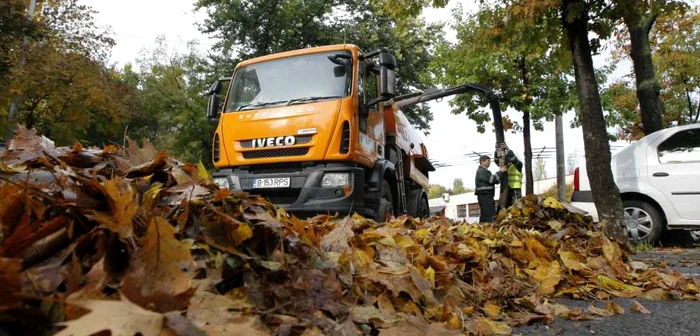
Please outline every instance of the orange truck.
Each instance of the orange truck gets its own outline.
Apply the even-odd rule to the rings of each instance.
[[[217,122],[213,140],[214,181],[221,187],[260,195],[291,213],[306,215],[322,213],[359,214],[381,221],[392,215],[407,214],[414,217],[428,217],[429,211],[427,193],[429,172],[436,170],[429,160],[427,150],[418,132],[409,122],[399,108],[455,93],[438,90],[396,96],[396,59],[386,49],[365,53],[355,45],[341,44],[283,52],[251,59],[238,63],[231,77],[217,80],[209,90],[208,119]]]

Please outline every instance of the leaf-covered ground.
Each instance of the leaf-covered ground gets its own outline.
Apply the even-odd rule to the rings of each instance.
[[[577,320],[609,316],[615,314],[650,313],[639,303],[629,311],[612,302],[574,309],[551,301],[557,297],[604,300],[614,297],[657,299],[700,299],[700,280],[684,278],[680,273],[629,260],[629,251],[609,239],[586,217],[570,211],[552,198],[528,197],[509,209],[501,212],[495,225],[458,224],[438,217],[423,220],[401,217],[381,224],[358,216],[339,218],[323,215],[305,220],[297,219],[257,196],[218,189],[201,165],[184,164],[146,143],[141,147],[131,140],[127,147],[84,148],[80,145],[58,148],[32,131],[20,128],[10,148],[0,151],[0,330],[10,334],[91,335],[111,331],[111,335],[397,335],[511,334],[511,327],[531,323],[551,323],[555,317]]]

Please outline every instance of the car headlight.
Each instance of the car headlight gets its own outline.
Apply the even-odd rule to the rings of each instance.
[[[226,177],[216,177],[212,180],[222,189],[228,189],[230,188],[228,178]]]
[[[349,173],[325,173],[322,178],[321,187],[330,187],[349,186]]]

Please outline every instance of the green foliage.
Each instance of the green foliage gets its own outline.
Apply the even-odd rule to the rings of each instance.
[[[432,56],[432,44],[443,40],[442,26],[434,25],[429,26],[417,19],[410,19],[399,23],[370,1],[356,0],[314,0],[310,1],[288,0],[231,1],[197,0],[194,7],[205,11],[210,15],[201,28],[202,32],[214,34],[219,40],[214,48],[219,52],[213,59],[219,74],[229,76],[237,63],[241,60],[272,53],[331,44],[350,43],[355,44],[365,51],[385,48],[395,54],[398,63],[397,78],[397,92],[402,94],[430,87],[432,82],[428,69]],[[408,119],[418,128],[427,132],[433,114],[423,105],[404,109]]]
[[[1,106],[9,106],[13,95],[17,95],[19,99],[19,109],[16,120],[63,144],[90,138],[91,142],[103,143],[118,136],[120,123],[129,116],[131,103],[127,89],[112,70],[105,67],[104,62],[114,41],[105,35],[105,31],[96,27],[93,16],[94,12],[87,7],[78,5],[75,0],[59,0],[42,3],[34,17],[41,30],[26,49],[26,64],[14,63],[10,72],[3,80],[4,90],[0,91]],[[3,117],[2,124],[3,129],[7,127],[7,120]],[[12,55],[17,60],[19,52]]]
[[[447,193],[451,195],[451,190],[449,190],[445,187],[441,185],[430,185],[428,192],[428,198],[430,199],[441,198],[443,194]]]
[[[429,199],[437,198],[441,198],[443,194],[455,195],[465,193],[472,192],[473,190],[465,187],[462,178],[455,178],[453,181],[453,186],[449,189],[444,186],[435,184],[436,185],[430,185],[428,192]]]
[[[482,5],[476,13],[465,14],[458,11],[454,12],[455,27],[459,41],[456,45],[443,44],[438,47],[439,53],[434,66],[440,75],[439,79],[444,85],[453,86],[468,83],[475,83],[496,89],[500,93],[502,109],[512,108],[518,111],[528,111],[537,128],[541,128],[540,120],[552,120],[555,113],[560,113],[572,107],[575,101],[570,93],[572,85],[570,61],[570,57],[562,46],[562,32],[548,20],[526,20],[514,16],[518,8],[510,8],[497,5]],[[486,109],[487,101],[479,96],[471,95],[461,95],[450,101],[453,107],[452,112],[456,114],[466,112],[467,116],[476,122],[480,132],[485,131],[485,124],[492,118]],[[519,128],[516,122],[514,128]]]
[[[132,78],[132,85],[136,84],[139,88],[136,97],[136,109],[138,113],[128,124],[130,136],[136,139],[147,138],[160,148],[169,150],[171,155],[189,162],[201,162],[211,165],[211,142],[214,126],[206,118],[206,99],[202,94],[214,78],[213,72],[204,58],[191,49],[187,54],[171,53],[161,37],[157,42],[155,48],[137,62],[141,72],[135,75],[129,67],[125,69],[125,77]]]
[[[666,122],[674,121],[683,124],[695,123],[700,121],[700,5],[696,5],[687,11],[674,11],[660,17],[652,32],[652,43],[654,62],[657,72],[657,76],[660,80],[662,89],[661,94],[665,107]]]

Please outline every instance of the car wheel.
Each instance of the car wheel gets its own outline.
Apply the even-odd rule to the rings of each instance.
[[[391,192],[391,188],[388,182],[385,179],[382,183],[382,195],[380,201],[378,212],[378,216],[377,220],[380,222],[384,222],[394,214],[393,207],[393,197]]]
[[[634,243],[654,243],[659,239],[664,229],[664,225],[662,217],[656,207],[646,202],[637,200],[626,200],[624,203],[624,216],[630,240]]]

